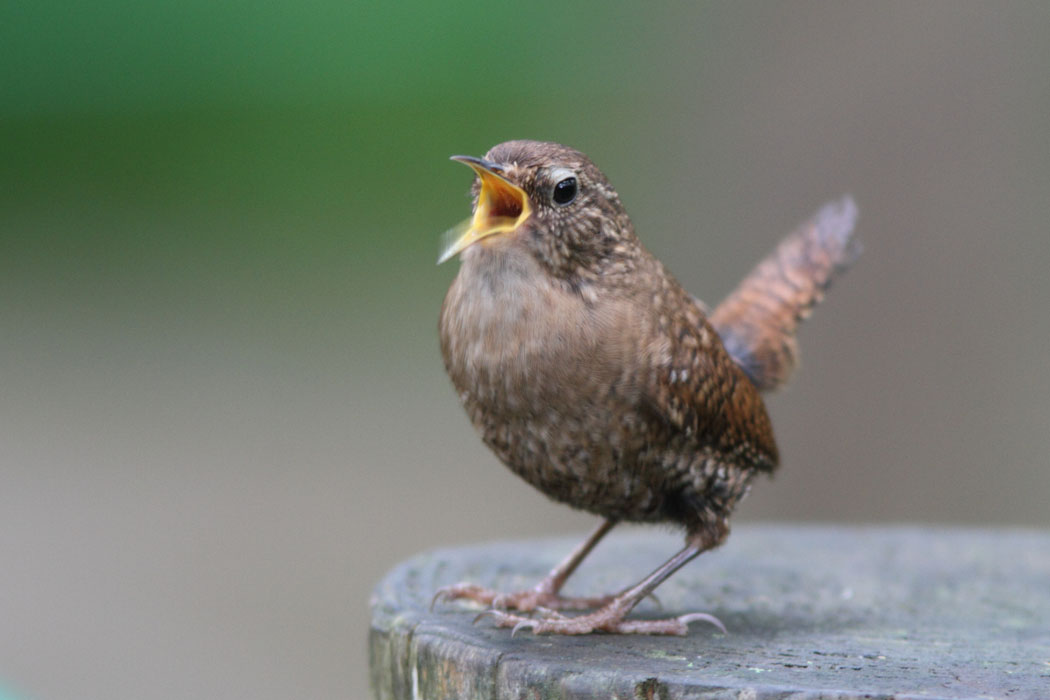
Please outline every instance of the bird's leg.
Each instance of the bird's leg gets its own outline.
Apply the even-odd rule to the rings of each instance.
[[[562,597],[559,592],[568,578],[602,538],[615,526],[617,521],[608,518],[602,522],[588,537],[533,588],[504,594],[472,583],[461,583],[441,588],[435,595],[431,605],[440,600],[468,599],[500,609],[511,609],[527,612],[539,609],[558,610],[587,610],[602,606],[613,600],[614,596],[589,598],[575,597]]]
[[[717,546],[728,533],[728,528],[722,523],[715,532],[706,531],[688,536],[685,547],[636,585],[617,595],[597,611],[576,617],[550,616],[543,618],[530,618],[494,610],[482,614],[494,616],[497,626],[510,627],[516,631],[523,628],[532,629],[535,634],[564,634],[571,635],[586,634],[597,631],[621,634],[687,635],[689,622],[704,621],[714,625],[725,633],[725,626],[714,616],[704,613],[691,613],[674,618],[658,620],[625,620],[626,615],[643,599],[672,574],[702,552]]]

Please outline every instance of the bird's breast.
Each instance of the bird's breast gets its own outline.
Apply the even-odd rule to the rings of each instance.
[[[645,448],[646,429],[638,409],[641,375],[632,307],[608,298],[588,301],[584,294],[565,288],[526,261],[500,261],[497,274],[474,261],[466,259],[445,300],[440,318],[440,334],[446,367],[470,419],[490,448],[517,474],[552,497],[600,513],[631,507],[644,519],[658,504],[634,457]]]
[[[466,258],[443,303],[440,324],[442,348],[447,368],[454,382],[461,391],[466,388],[484,389],[486,385],[501,385],[502,395],[511,403],[529,391],[552,383],[573,385],[572,372],[591,359],[598,334],[594,313],[578,295],[558,284],[529,256],[479,249]]]

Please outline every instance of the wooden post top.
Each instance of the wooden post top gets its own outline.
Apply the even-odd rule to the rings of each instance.
[[[694,623],[687,637],[586,636],[576,637],[535,636],[525,629],[514,636],[485,619],[471,624],[479,610],[462,602],[440,603],[429,612],[430,599],[440,586],[466,580],[508,591],[532,586],[578,542],[568,539],[498,543],[429,552],[406,561],[390,572],[375,590],[370,644],[373,692],[378,699],[511,698],[735,699],[793,698],[1050,698],[1050,531],[771,525],[736,527],[723,548],[700,556],[657,590],[663,609],[645,600],[633,616],[656,617],[699,611],[712,613],[726,623],[728,636],[708,625]],[[614,533],[604,540],[569,581],[565,594],[592,595],[617,591],[647,574],[680,546],[681,538],[655,528]]]

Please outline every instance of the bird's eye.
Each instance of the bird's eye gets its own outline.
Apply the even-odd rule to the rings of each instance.
[[[566,205],[573,201],[576,197],[578,188],[576,177],[568,177],[558,182],[554,187],[552,197],[553,201],[559,205]]]

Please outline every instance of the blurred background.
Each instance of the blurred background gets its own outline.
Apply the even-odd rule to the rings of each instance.
[[[785,463],[773,482],[760,481],[735,519],[1050,527],[1050,314],[1050,235],[1050,5],[1041,2],[632,4],[441,4],[134,2],[108,0],[64,5],[9,0],[0,7],[0,577],[0,683],[25,698],[365,697],[369,590],[389,567],[412,553],[440,545],[586,531],[595,519],[549,502],[499,465],[476,438],[444,374],[436,339],[437,311],[458,264],[434,265],[440,233],[469,214],[470,171],[446,159],[516,137],[561,141],[585,150],[617,186],[643,240],[700,297],[714,304],[785,233],[827,200],[850,191],[858,201],[866,253],[801,333],[803,370],[770,404]]]

